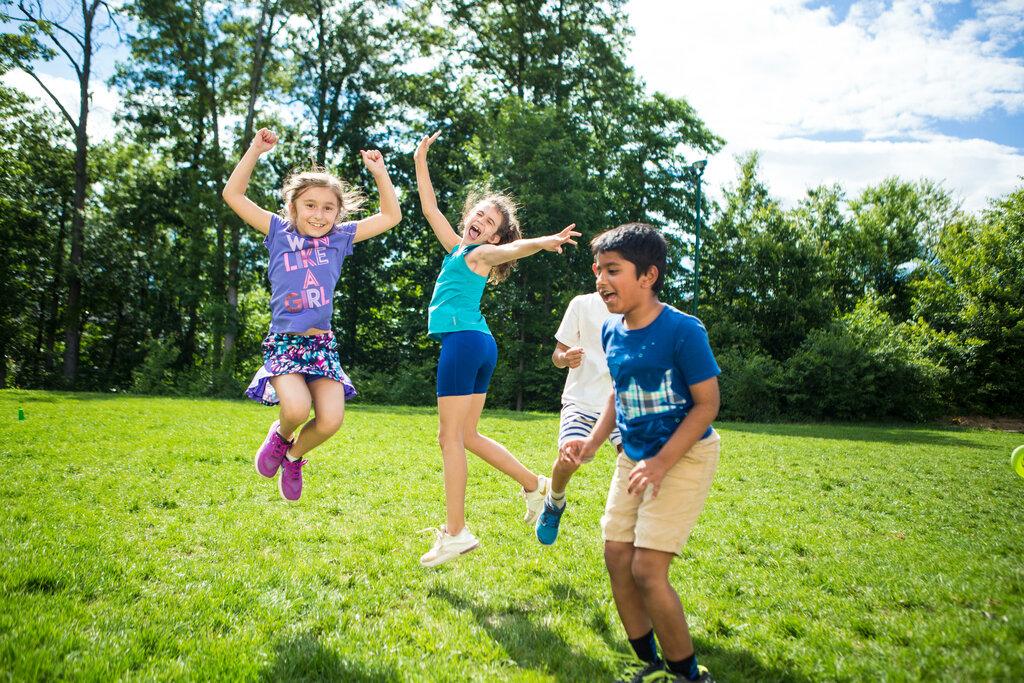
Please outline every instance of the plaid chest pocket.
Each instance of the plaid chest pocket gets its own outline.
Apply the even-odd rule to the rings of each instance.
[[[686,398],[675,391],[672,386],[673,374],[672,369],[667,369],[659,382],[643,383],[652,388],[646,389],[635,377],[631,377],[628,385],[625,389],[618,392],[618,400],[622,413],[628,421],[640,417],[671,412],[687,404]]]

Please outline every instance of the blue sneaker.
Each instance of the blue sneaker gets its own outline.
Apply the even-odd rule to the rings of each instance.
[[[559,507],[553,504],[547,499],[545,499],[542,513],[539,517],[536,529],[536,534],[539,542],[545,545],[550,545],[554,544],[558,536],[560,520],[565,510],[565,506]]]

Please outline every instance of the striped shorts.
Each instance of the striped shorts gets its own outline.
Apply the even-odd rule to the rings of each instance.
[[[578,438],[584,439],[589,437],[601,414],[585,410],[573,404],[564,404],[560,412],[559,449],[567,441]],[[615,426],[608,439],[616,449],[620,449],[622,441],[619,430]],[[584,462],[588,462],[594,457],[592,456]]]

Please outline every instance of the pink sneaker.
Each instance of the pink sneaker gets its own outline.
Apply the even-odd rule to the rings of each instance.
[[[281,462],[281,474],[279,478],[279,490],[282,497],[287,500],[294,501],[300,499],[302,488],[302,476],[301,469],[308,461],[304,459],[292,462],[286,458]]]
[[[273,478],[277,473],[285,456],[293,442],[284,440],[278,432],[279,422],[275,420],[272,424],[265,440],[257,452],[255,458],[255,466],[258,473],[267,478]]]

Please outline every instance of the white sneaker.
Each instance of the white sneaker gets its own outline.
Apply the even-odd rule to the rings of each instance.
[[[531,492],[523,491],[522,495],[524,496],[526,505],[526,512],[524,518],[524,522],[530,525],[534,525],[539,517],[543,509],[545,499],[550,491],[550,482],[544,475],[538,475],[538,486],[536,490]]]
[[[420,558],[421,566],[432,567],[454,559],[475,549],[479,546],[479,540],[464,526],[459,534],[453,536],[448,534],[444,525],[435,529],[427,529],[423,531],[433,531],[436,535],[436,540],[432,548]]]

